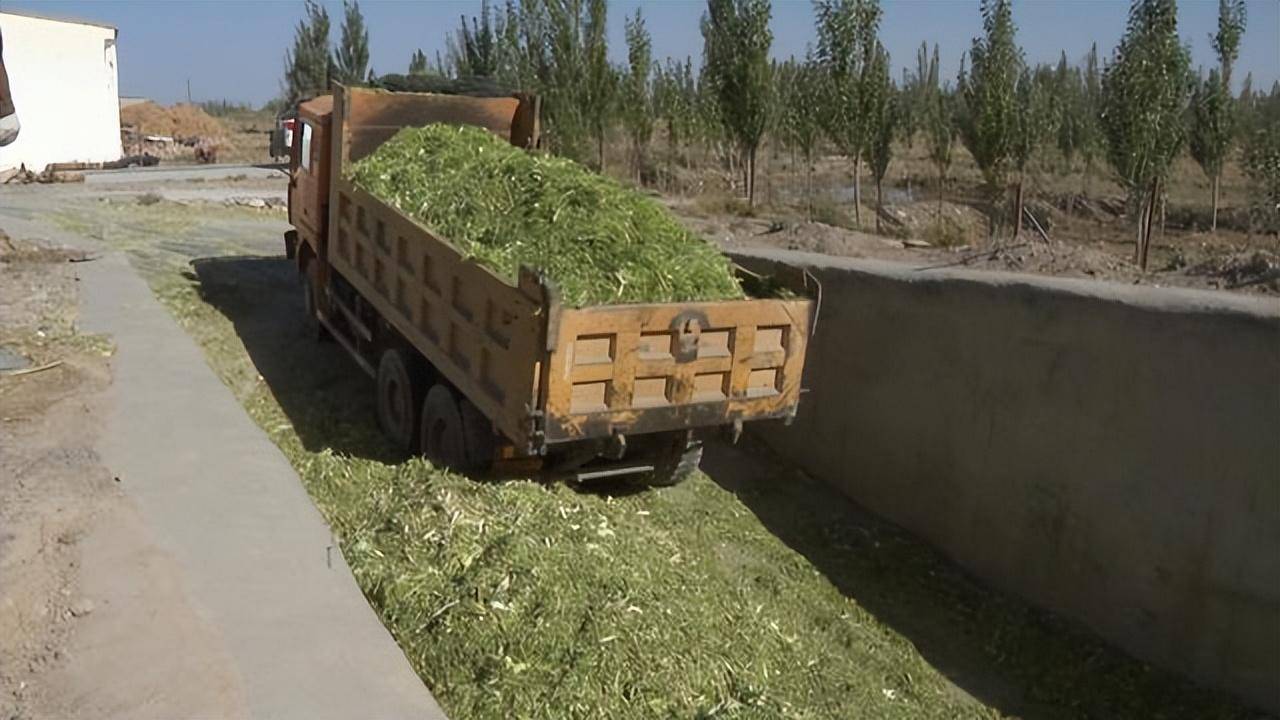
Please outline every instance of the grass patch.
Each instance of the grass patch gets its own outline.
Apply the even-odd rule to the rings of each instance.
[[[820,199],[813,202],[811,213],[813,221],[836,227],[847,229],[856,229],[853,221],[846,210],[838,204],[830,200]]]
[[[700,474],[679,488],[612,496],[529,482],[481,483],[438,470],[420,459],[400,460],[379,435],[372,418],[372,385],[332,346],[306,342],[296,324],[299,295],[287,261],[238,257],[196,266],[197,283],[182,277],[174,250],[157,251],[136,240],[128,242],[157,295],[204,350],[211,366],[289,459],[336,536],[362,590],[433,693],[454,720],[527,717],[940,718],[1251,718],[1233,703],[1122,656],[1059,620],[978,586],[924,545],[899,531],[851,513],[832,489],[775,467],[733,485]],[[939,667],[979,701],[957,689]]]
[[[936,218],[925,227],[922,238],[936,247],[947,248],[962,246],[968,244],[968,238],[965,229],[959,224],[948,218]]]
[[[744,297],[732,273],[730,261],[713,246],[684,228],[660,203],[565,158],[526,152],[479,128],[436,124],[421,128],[405,128],[351,168],[353,182],[426,224],[469,256],[514,282],[521,264],[542,270],[559,285],[564,301],[573,306],[622,303],[736,299]]]

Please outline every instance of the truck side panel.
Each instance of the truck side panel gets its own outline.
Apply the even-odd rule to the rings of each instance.
[[[537,364],[544,350],[538,286],[526,284],[524,290],[505,283],[486,268],[462,257],[451,245],[438,239],[406,216],[344,180],[335,180],[334,242],[328,256],[333,268],[375,306],[385,319],[519,447],[527,446],[533,429],[528,420],[536,403]]]

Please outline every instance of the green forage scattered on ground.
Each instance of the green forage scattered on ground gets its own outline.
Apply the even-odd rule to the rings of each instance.
[[[710,243],[694,235],[657,202],[566,159],[525,152],[483,129],[436,124],[421,128],[405,128],[351,168],[353,183],[419,220],[466,255],[514,282],[521,264],[540,270],[558,284],[565,304],[579,305],[740,299],[744,297],[728,260]]]

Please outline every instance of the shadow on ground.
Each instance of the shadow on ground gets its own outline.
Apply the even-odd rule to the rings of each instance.
[[[776,537],[801,554],[839,590],[910,641],[960,691],[1007,716],[1039,720],[1078,718],[1264,718],[1264,714],[1246,709],[1221,692],[1212,691],[1131,658],[1082,627],[982,584],[920,539],[862,509],[831,486],[806,476],[747,435],[742,444],[752,449],[711,446],[701,467],[715,482],[736,495]]]
[[[927,660],[950,680],[957,694],[970,696],[1008,716],[1042,720],[1082,718],[1258,718],[1221,696],[1150,668],[1110,648],[1089,633],[979,583],[920,540],[862,510],[831,487],[809,478],[765,450],[716,445],[709,446],[702,468],[717,484],[736,495],[776,537],[809,560],[836,588],[915,644]],[[281,257],[235,256],[192,261],[202,298],[230,320],[252,360],[309,452],[325,450],[392,463],[404,458],[382,438],[374,421],[373,383],[335,343],[320,343],[303,334],[301,289],[293,263]],[[583,487],[588,492],[634,491],[633,485]],[[742,445],[755,448],[749,434]]]
[[[229,319],[258,371],[294,427],[306,450],[314,453],[328,448],[336,453],[386,462],[396,462],[406,457],[383,438],[375,422],[374,383],[336,343],[319,341],[306,335],[302,321],[304,309],[302,292],[294,263],[282,257],[246,256],[201,258],[191,262],[202,299]]]

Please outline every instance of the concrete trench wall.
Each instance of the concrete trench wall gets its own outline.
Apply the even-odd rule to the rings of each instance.
[[[806,393],[794,425],[759,433],[759,437],[812,474],[837,486],[858,502],[930,541],[955,560],[992,584],[1081,622],[1138,657],[1233,693],[1272,712],[1280,712],[1280,299],[969,271],[919,270],[891,263],[779,251],[750,251],[737,257],[747,267],[779,260],[806,267],[822,282],[823,299],[805,370]]]

